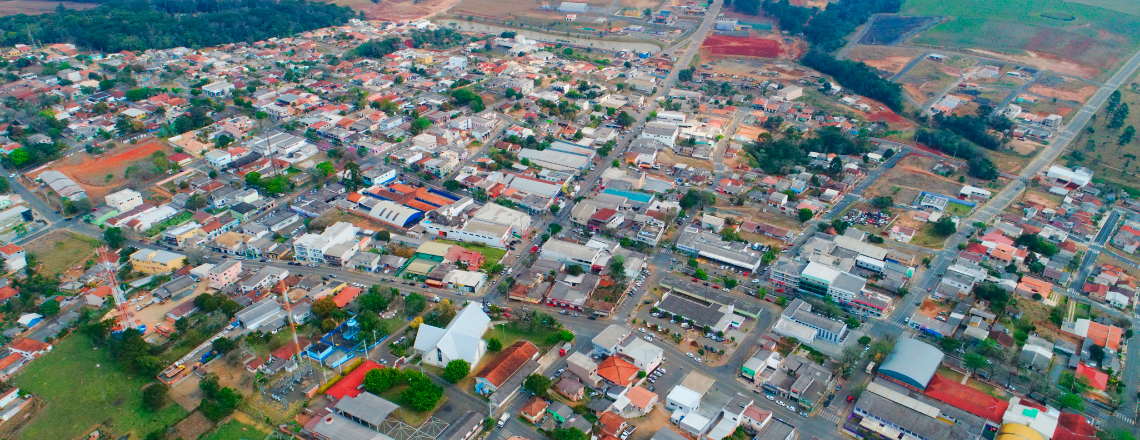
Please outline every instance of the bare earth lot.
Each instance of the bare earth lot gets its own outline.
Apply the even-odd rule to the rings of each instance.
[[[871,46],[862,45],[852,47],[847,54],[847,58],[852,60],[861,61],[879,70],[887,76],[896,74],[904,68],[906,64],[913,60],[914,58],[922,55],[923,51],[919,49],[915,49],[899,47]]]
[[[49,276],[66,271],[74,265],[82,266],[86,258],[93,256],[93,252],[98,243],[92,239],[63,230],[56,230],[32,242],[24,244],[27,253],[34,254],[43,265],[41,269],[42,273]]]

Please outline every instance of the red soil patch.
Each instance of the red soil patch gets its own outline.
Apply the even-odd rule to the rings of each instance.
[[[784,52],[778,41],[770,39],[741,37],[718,35],[711,35],[702,43],[702,48],[713,55],[740,56],[775,58]]]
[[[148,159],[155,151],[165,151],[170,154],[170,150],[165,143],[152,138],[143,141],[139,144],[116,147],[110,152],[95,156],[91,156],[85,153],[79,153],[52,164],[49,168],[63,173],[87,190],[89,197],[97,200],[117,189],[124,180],[123,174],[127,168],[136,162]],[[114,176],[109,183],[105,178],[108,174]]]

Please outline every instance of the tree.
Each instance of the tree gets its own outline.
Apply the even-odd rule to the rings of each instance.
[[[424,310],[426,306],[426,297],[418,293],[412,293],[408,294],[405,298],[405,306],[409,314],[414,315],[418,314]]]
[[[889,196],[879,196],[872,199],[871,202],[872,207],[881,210],[887,209],[893,207],[894,203],[893,198]]]
[[[382,294],[377,290],[377,292],[371,292],[360,297],[359,303],[361,310],[376,313],[386,310],[388,308],[389,304],[388,298]]]
[[[971,370],[975,371],[988,365],[987,359],[979,354],[973,353],[967,353],[963,358],[964,363],[967,368]]]
[[[590,437],[586,433],[575,427],[569,428],[556,428],[551,431],[550,437],[554,440],[586,440]]]
[[[443,183],[445,189],[453,192],[458,191],[461,187],[460,181],[452,180],[448,180]]]
[[[217,351],[218,353],[223,355],[237,348],[237,342],[232,339],[225,337],[220,337],[214,341],[212,345],[213,349]]]
[[[623,129],[628,128],[634,124],[635,119],[625,111],[623,109],[617,116],[615,120]]]
[[[443,376],[444,379],[451,383],[456,383],[466,377],[470,373],[471,365],[466,361],[461,359],[457,359],[449,362],[446,367]]]
[[[815,216],[812,210],[807,208],[803,208],[798,211],[798,217],[801,222],[806,222],[810,220]]]
[[[113,249],[117,249],[122,247],[126,240],[122,230],[116,227],[104,229],[104,241],[106,241],[109,247]]]
[[[523,385],[524,389],[538,396],[542,396],[546,394],[552,384],[551,379],[541,374],[532,374],[526,378]]]
[[[488,341],[488,350],[496,352],[502,350],[502,345],[501,341],[496,338],[490,338]]]
[[[1079,411],[1084,410],[1084,398],[1080,394],[1072,393],[1065,393],[1058,400],[1059,405],[1063,408],[1072,409]]]
[[[157,382],[153,382],[146,387],[143,391],[143,400],[145,408],[151,411],[156,411],[162,408],[166,404],[169,390],[169,387],[164,384]]]
[[[954,338],[946,337],[941,340],[940,344],[943,351],[949,353],[958,350],[962,345],[960,341]]]
[[[56,316],[60,311],[60,306],[59,302],[54,299],[50,299],[43,302],[40,307],[40,313],[42,316],[50,318]]]
[[[377,395],[387,390],[404,381],[404,375],[401,370],[394,368],[383,368],[368,371],[365,375],[363,383],[366,390],[369,392]]]
[[[865,346],[872,342],[872,338],[869,336],[864,335],[858,339],[858,343]]]
[[[324,319],[330,317],[339,308],[331,295],[319,299],[312,302],[311,308],[311,312],[320,319]]]
[[[938,219],[935,223],[933,227],[934,232],[939,235],[944,236],[948,236],[956,232],[956,226],[952,219],[948,216],[944,215]]]

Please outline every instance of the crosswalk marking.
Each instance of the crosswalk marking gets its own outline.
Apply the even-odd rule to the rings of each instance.
[[[840,419],[838,415],[828,412],[824,411],[826,412],[821,412],[817,415],[833,423],[838,423]]]
[[[1130,424],[1135,424],[1135,422],[1133,418],[1127,416],[1127,415],[1120,413],[1116,413],[1115,417]]]

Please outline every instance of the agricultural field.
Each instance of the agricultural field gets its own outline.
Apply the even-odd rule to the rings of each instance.
[[[85,259],[92,255],[99,243],[94,239],[64,230],[57,230],[24,245],[27,254],[33,254],[42,265],[40,272],[48,276],[68,271],[74,265],[81,266],[85,263]]]
[[[938,19],[930,17],[913,17],[885,15],[874,17],[858,44],[873,45],[891,45],[900,42],[909,33],[919,29]]]
[[[902,70],[907,64],[925,52],[920,49],[897,47],[871,46],[862,45],[852,47],[847,53],[846,59],[860,61],[880,71],[881,76],[890,77]]]
[[[1134,136],[1130,142],[1120,145],[1121,136],[1126,127],[1132,126],[1140,128],[1140,94],[1121,88],[1121,103],[1127,103],[1130,110],[1120,129],[1113,129],[1106,126],[1112,119],[1104,106],[1096,113],[1095,117],[1071,144],[1066,154],[1069,165],[1086,167],[1094,171],[1096,181],[1119,186],[1134,196],[1140,196],[1140,184],[1135,177],[1140,171],[1140,161],[1135,161],[1140,154],[1140,136]]]
[[[967,51],[1091,79],[1104,79],[1140,41],[1140,16],[1134,6],[1123,11],[1108,9],[1130,3],[1125,0],[1088,0],[1080,2],[1069,2],[1062,0],[1011,0],[1000,4],[978,0],[947,1],[935,0],[907,0],[901,12],[906,14],[943,16],[949,18],[912,39],[912,43]]]
[[[169,403],[161,410],[152,412],[145,409],[142,400],[142,390],[154,377],[131,376],[119,368],[106,350],[95,350],[87,337],[76,334],[56,342],[52,351],[25,367],[10,383],[44,399],[48,404],[19,434],[19,438],[34,439],[70,439],[83,437],[98,428],[108,439],[126,436],[141,438],[158,429],[175,424],[188,414],[177,404]]]
[[[14,1],[7,1],[0,3],[0,16],[19,15],[17,14],[36,15],[43,14],[55,11],[56,8],[61,6],[67,9],[80,10],[91,9],[100,5],[96,3],[73,2],[67,1],[59,2],[28,0],[18,0]]]

